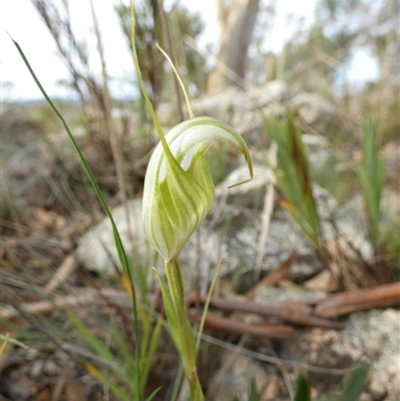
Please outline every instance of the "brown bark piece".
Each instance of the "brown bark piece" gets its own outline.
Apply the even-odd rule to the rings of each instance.
[[[314,314],[321,317],[334,317],[348,314],[354,312],[380,307],[385,307],[398,304],[400,303],[400,283],[393,283],[390,284],[379,286],[373,288],[363,289],[345,292],[329,297],[317,303],[317,304],[314,310]]]
[[[253,324],[249,324],[231,319],[225,318],[215,314],[208,313],[205,320],[205,327],[207,328],[225,332],[243,335],[244,334],[249,334],[255,336],[280,339],[285,338],[290,338],[294,330],[293,327],[272,323]],[[197,317],[191,315],[191,320],[197,321]]]
[[[215,297],[211,297],[210,306],[223,311],[232,312],[240,312],[255,313],[261,316],[268,317],[276,317],[282,319],[284,322],[297,325],[319,327],[324,327],[336,329],[340,329],[344,327],[341,323],[335,322],[311,315],[313,309],[309,306],[304,304],[292,302],[278,302],[274,301],[268,302],[258,303],[247,301],[231,300],[227,300]]]
[[[280,264],[280,266],[268,274],[264,277],[244,295],[248,299],[254,299],[255,296],[259,288],[266,286],[274,286],[278,284],[283,279],[287,277],[290,271],[290,268],[297,256],[296,252],[292,252],[288,258]]]

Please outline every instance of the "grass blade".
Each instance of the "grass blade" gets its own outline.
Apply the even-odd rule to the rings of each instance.
[[[301,371],[297,379],[295,397],[294,395],[293,401],[311,401],[311,389],[309,381],[306,375],[302,372]]]
[[[343,399],[347,401],[357,401],[363,391],[365,387],[366,382],[369,370],[368,364],[361,364],[350,371],[345,377],[343,383]]]
[[[131,397],[127,394],[116,384],[111,380],[109,379],[104,375],[96,368],[92,365],[88,363],[85,366],[86,370],[97,380],[103,384],[109,387],[113,394],[123,401],[132,401]]]
[[[115,243],[120,261],[124,272],[128,278],[130,283],[132,294],[132,300],[134,320],[134,325],[136,350],[136,362],[137,366],[136,373],[136,382],[139,393],[137,393],[137,400],[141,400],[142,398],[140,391],[141,386],[140,371],[140,356],[139,325],[137,309],[136,293],[132,275],[127,256],[111,212],[108,207],[103,195],[98,185],[88,164],[72,134],[65,120],[52,101],[44,89],[32,68],[23,51],[17,42],[10,36],[19,53],[30,73],[36,84],[51,108],[59,119],[64,127],[73,146],[94,189],[95,192],[106,214],[110,220],[112,227]]]
[[[294,123],[294,117],[288,112],[286,116],[285,124],[279,122],[273,119],[269,120],[263,117],[264,125],[265,129],[268,134],[277,144],[277,167],[270,166],[275,175],[282,206],[292,217],[299,226],[303,232],[316,247],[320,249],[322,242],[322,236],[319,219],[315,202],[312,191],[311,181],[309,173],[308,162],[303,146],[300,134]]]
[[[363,158],[359,170],[361,185],[370,226],[370,238],[372,243],[376,248],[380,240],[379,230],[380,208],[380,203],[384,177],[384,164],[382,159],[379,155],[379,149],[377,145],[377,121],[374,117],[370,116],[364,120]]]

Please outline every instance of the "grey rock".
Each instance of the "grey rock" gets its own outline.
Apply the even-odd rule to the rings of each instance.
[[[290,106],[292,109],[304,123],[312,127],[322,134],[326,131],[330,124],[337,119],[337,112],[335,108],[319,95],[315,93],[301,93],[294,96],[290,101]]]
[[[258,288],[254,298],[255,302],[278,301],[302,301],[315,299],[321,296],[315,291],[304,289],[294,290],[290,290],[282,288],[276,287],[267,287],[263,286]]]
[[[368,219],[365,206],[364,198],[362,194],[358,193],[353,196],[340,206],[340,215],[347,218],[352,221],[359,234],[366,238],[368,235]],[[383,232],[387,229],[387,226],[399,226],[400,222],[400,192],[395,191],[388,189],[383,189],[381,196],[380,212],[380,221]],[[366,257],[371,256],[372,249],[366,251]]]
[[[393,309],[386,309],[355,313],[346,318],[344,330],[340,331],[315,329],[305,332],[294,341],[285,343],[280,356],[285,359],[297,360],[302,362],[325,367],[340,368],[349,368],[360,362],[367,362],[371,368],[366,393],[374,399],[383,399],[387,401],[398,401],[400,393],[400,353],[398,333],[400,328],[400,312]]]
[[[193,111],[196,116],[202,116],[207,115],[218,119],[230,125],[240,133],[247,133],[257,130],[262,130],[262,122],[260,114],[257,110],[262,110],[265,115],[269,116],[282,114],[284,110],[282,103],[291,97],[293,93],[284,81],[269,81],[264,85],[252,88],[246,91],[238,88],[230,86],[217,93],[196,99],[191,102]],[[157,115],[161,124],[165,127],[171,127],[176,124],[177,118],[177,113],[172,104],[168,103],[162,103],[158,106]]]
[[[115,244],[110,219],[106,218],[101,222],[88,231],[84,236],[80,238],[76,252],[77,256],[87,269],[109,276],[115,275],[117,269],[121,270],[121,266]],[[155,253],[145,239],[143,232],[142,221],[141,217],[142,205],[141,200],[133,200],[128,203],[129,215],[129,221],[126,215],[125,207],[121,206],[113,210],[112,214],[126,252],[129,257],[142,261],[153,261]]]
[[[284,387],[275,372],[271,374],[250,358],[225,350],[220,357],[221,366],[213,377],[208,385],[207,399],[212,401],[229,400],[236,396],[241,401],[249,401],[249,393],[250,383],[255,379],[257,389],[261,394],[261,400],[268,400],[281,401],[279,395]],[[285,396],[284,400],[288,399]]]
[[[316,201],[318,213],[322,223],[321,226],[324,239],[328,241],[332,239],[336,239],[340,242],[345,243],[351,243],[353,247],[359,251],[364,260],[369,261],[373,254],[372,246],[366,238],[366,232],[364,231],[356,224],[354,215],[350,213],[346,213],[346,208],[342,208],[328,191],[314,184],[313,189],[314,197]],[[331,225],[333,220],[335,222],[335,226]]]

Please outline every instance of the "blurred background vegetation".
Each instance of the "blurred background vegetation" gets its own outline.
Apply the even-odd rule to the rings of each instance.
[[[294,33],[279,52],[266,50],[265,42],[276,20],[277,0],[214,0],[220,34],[211,48],[198,46],[207,23],[200,15],[191,11],[189,2],[171,1],[164,8],[162,0],[143,0],[137,4],[137,46],[142,73],[153,104],[160,114],[167,114],[168,125],[173,125],[185,118],[187,114],[169,66],[154,44],[159,43],[173,59],[192,98],[203,99],[233,87],[244,91],[274,81],[284,82],[293,92],[318,95],[318,100],[334,107],[336,117],[325,124],[323,133],[299,122],[300,133],[317,134],[327,139],[334,150],[320,169],[310,171],[306,184],[311,180],[327,190],[342,204],[356,194],[363,194],[369,221],[369,234],[377,264],[390,271],[390,280],[397,280],[400,270],[400,215],[381,214],[386,192],[395,193],[394,203],[399,202],[400,74],[400,8],[398,0],[315,0],[315,17],[311,26],[293,15],[288,22]],[[4,180],[0,201],[2,283],[8,286],[1,299],[2,306],[49,297],[43,288],[66,257],[74,252],[80,237],[92,226],[104,217],[95,195],[56,118],[47,105],[40,101],[16,102],[2,101],[2,147],[0,159]],[[99,25],[96,15],[96,1],[92,2],[91,38],[96,44],[96,51],[90,50],[89,39],[76,34],[67,0],[31,0],[58,49],[58,53],[68,72],[68,78],[60,83],[76,100],[57,99],[56,104],[68,122],[110,206],[115,207],[141,195],[147,163],[156,142],[151,122],[134,76],[128,86],[132,93],[120,97],[110,89],[113,78],[109,73],[104,52],[103,33],[106,27]],[[122,355],[129,365],[129,352],[133,345],[129,316],[122,310],[111,319],[119,344],[114,355],[109,355],[104,332],[99,333],[103,344],[98,344],[96,329],[90,333],[77,321],[58,316],[54,320],[37,318],[43,329],[66,341],[80,336],[99,349],[109,363],[116,364]],[[235,155],[222,144],[212,149],[209,157],[216,182],[222,181],[235,164]],[[58,346],[44,341],[37,324],[32,332],[13,324],[6,327],[27,343],[36,344],[49,355]],[[121,2],[113,8],[126,42],[127,52],[131,52],[129,4]],[[91,273],[79,273],[73,278],[75,287],[102,287],[104,278]],[[307,234],[323,255],[314,200],[308,199],[303,209],[308,210],[316,233]],[[149,340],[152,328],[161,325],[148,310],[140,310]],[[117,383],[130,381],[125,371],[114,365],[109,370],[115,373]],[[161,369],[148,373],[150,380],[156,376],[165,387],[169,384]],[[157,332],[157,341],[172,355],[173,345]],[[91,372],[101,383],[110,385],[108,376],[93,368]],[[363,69],[363,63],[375,65],[376,74],[371,78]],[[101,60],[101,71],[93,71],[91,60],[95,57]],[[164,356],[151,350],[151,357],[162,366]],[[302,223],[305,214],[300,206],[293,214]],[[86,325],[97,327],[94,309]],[[284,137],[277,125],[273,130],[277,142]],[[211,363],[204,354],[200,359],[203,367]],[[291,196],[303,201],[301,191]],[[266,142],[251,144],[259,150]],[[116,282],[108,278],[107,285],[114,286]],[[178,363],[174,355],[169,362]]]

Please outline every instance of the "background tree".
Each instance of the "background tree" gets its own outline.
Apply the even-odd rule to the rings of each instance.
[[[216,0],[217,4],[217,12],[220,31],[220,45],[216,64],[210,73],[207,88],[209,93],[215,92],[227,85],[238,85],[243,86],[243,81],[245,74],[246,60],[248,51],[251,41],[256,20],[259,9],[260,0],[231,0],[229,3],[222,0]],[[221,69],[221,65],[226,67],[234,74],[228,77],[223,69]]]

